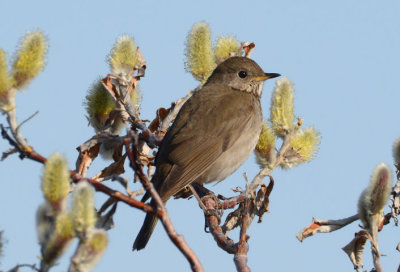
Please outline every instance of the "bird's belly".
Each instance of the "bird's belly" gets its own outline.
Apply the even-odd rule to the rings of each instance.
[[[207,183],[215,181],[221,181],[232,174],[234,172],[247,160],[251,153],[254,149],[257,143],[260,131],[258,130],[250,137],[246,137],[242,136],[227,150],[196,180],[196,182],[203,183]],[[246,133],[242,133],[245,135]]]

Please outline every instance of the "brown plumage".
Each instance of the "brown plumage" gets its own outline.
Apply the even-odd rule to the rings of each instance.
[[[219,64],[203,87],[198,91],[183,105],[174,122],[166,134],[159,148],[155,161],[156,171],[152,181],[161,198],[164,203],[171,197],[192,183],[204,184],[214,181],[221,181],[233,173],[248,157],[254,149],[262,127],[262,112],[260,104],[260,99],[263,81],[267,79],[279,76],[279,74],[266,74],[253,60],[243,57],[232,57]],[[147,214],[143,225],[133,245],[133,250],[139,250],[145,247],[159,218],[152,214]],[[150,196],[147,192],[141,201],[146,201]],[[151,204],[155,206],[152,200]]]

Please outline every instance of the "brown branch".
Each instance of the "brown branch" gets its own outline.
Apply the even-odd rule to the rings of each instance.
[[[220,225],[220,219],[218,215],[218,210],[215,208],[219,206],[217,202],[215,197],[208,195],[204,197],[203,196],[202,201],[207,209],[207,213],[205,213],[206,221],[210,231],[214,238],[220,248],[230,254],[235,254],[238,250],[238,245],[231,239],[224,234]]]
[[[70,171],[71,176],[74,182],[78,182],[84,180],[90,183],[96,190],[105,194],[132,207],[142,210],[145,212],[150,212],[155,213],[153,207],[130,197],[118,191],[113,190],[102,183],[96,180],[84,177],[83,177],[71,169]],[[2,132],[3,138],[7,139],[11,145],[18,149],[21,159],[26,158],[30,159],[43,164],[48,160],[36,152],[32,149],[24,150],[20,149],[17,144],[8,134],[5,129],[3,125],[0,125]],[[158,211],[157,214],[158,217],[162,217],[162,211]]]
[[[139,138],[135,137],[135,146],[132,142],[132,137],[128,138],[124,138],[124,142],[127,154],[130,161],[130,165],[135,172],[139,178],[146,191],[150,193],[152,198],[156,201],[157,205],[157,211],[162,214],[158,216],[161,222],[169,237],[174,244],[179,249],[189,262],[193,271],[204,271],[204,270],[198,258],[193,251],[187,244],[184,239],[183,236],[178,234],[173,226],[163,203],[159,195],[152,184],[143,172],[143,166],[138,162],[139,154],[136,148],[138,139]],[[134,146],[132,151],[130,145]]]
[[[244,195],[241,195],[237,196],[226,199],[221,203],[219,203],[220,205],[219,204],[218,208],[223,209],[231,209],[235,207],[237,205],[241,203],[245,200],[246,197]]]
[[[250,210],[250,199],[248,198],[247,197],[244,203],[244,207],[242,217],[242,222],[240,232],[240,237],[238,245],[238,249],[236,253],[235,252],[234,260],[237,270],[237,271],[244,272],[250,272],[250,268],[247,265],[247,253],[249,249],[249,245],[248,245],[247,241],[249,238],[248,234],[247,236],[247,231],[249,227],[250,219],[249,221],[250,214],[249,216]]]
[[[1,132],[2,137],[8,141],[11,146],[15,147],[19,154],[20,159],[23,159],[26,155],[28,152],[30,155],[30,159],[39,162],[43,163],[47,160],[46,159],[34,151],[31,147],[27,146],[22,146],[15,141],[7,132],[5,128],[2,124],[0,124]]]
[[[151,131],[143,122],[137,122],[132,126],[135,128],[137,128],[141,130],[140,137],[142,139],[147,143],[150,148],[154,148],[159,146],[160,145],[163,138],[163,136],[157,135],[152,132]]]

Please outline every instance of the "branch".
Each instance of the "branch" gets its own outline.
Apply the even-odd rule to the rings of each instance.
[[[193,90],[189,92],[186,97],[178,99],[174,106],[170,112],[167,116],[162,122],[159,127],[159,130],[164,136],[168,129],[170,124],[174,121],[181,108],[186,101],[191,97],[196,90]]]
[[[34,271],[40,272],[39,268],[37,268],[35,264],[19,264],[17,265],[8,271],[9,272],[18,272],[20,271],[19,268],[26,267],[27,267]]]
[[[145,212],[155,212],[151,206],[130,197],[118,191],[112,189],[108,187],[100,182],[96,180],[84,177],[80,175],[76,172],[72,170],[69,171],[74,182],[78,182],[84,180],[92,184],[95,190],[103,193],[109,196],[130,206],[141,210]],[[30,159],[37,162],[44,164],[47,160],[46,158],[36,152],[31,148],[27,150],[23,150],[19,148],[17,143],[9,136],[3,125],[0,124],[1,132],[4,138],[8,140],[11,145],[18,149],[21,159],[26,158]],[[162,211],[158,211],[157,214],[158,218],[162,216]]]
[[[249,216],[250,210],[250,202],[248,198],[244,201],[244,207],[242,217],[242,221],[240,233],[240,238],[237,251],[234,256],[234,260],[237,270],[237,271],[246,272],[250,272],[250,268],[247,265],[247,253],[249,249],[249,245],[248,245],[247,241],[250,237],[246,234],[250,224]]]
[[[189,262],[193,271],[204,271],[204,270],[199,260],[195,254],[185,241],[182,235],[177,234],[176,230],[174,228],[163,203],[159,195],[152,184],[143,172],[143,166],[138,162],[139,157],[139,153],[135,147],[138,146],[138,135],[131,135],[134,137],[125,138],[124,142],[127,154],[130,161],[130,165],[135,172],[139,178],[146,191],[150,193],[153,200],[155,200],[157,204],[157,210],[159,214],[158,216],[162,224],[168,235],[171,240],[175,245],[183,254]],[[134,146],[132,151],[130,145]],[[132,138],[134,138],[134,142],[132,142]]]

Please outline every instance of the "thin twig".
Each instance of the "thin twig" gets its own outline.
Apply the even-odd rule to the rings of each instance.
[[[198,202],[204,213],[206,213],[207,209],[201,200],[199,196],[196,191],[192,185],[189,185],[189,187],[192,193],[195,197]]]
[[[261,169],[259,173],[254,177],[250,185],[248,190],[254,192],[261,183],[264,178],[269,175],[282,163],[283,159],[283,157],[290,146],[290,142],[291,138],[295,135],[300,128],[303,122],[302,118],[298,118],[298,121],[295,127],[288,133],[284,139],[282,144],[277,154],[276,158],[274,162],[271,166]]]
[[[160,125],[160,129],[159,129],[161,133],[165,133],[167,130],[169,126],[174,120],[179,112],[184,103],[192,96],[195,91],[196,90],[193,90],[189,92],[186,97],[185,97],[178,99],[170,113],[167,116],[162,122]]]
[[[21,271],[18,269],[22,267],[27,267],[33,270],[34,271],[40,272],[40,269],[35,266],[37,265],[33,264],[19,264],[17,265],[8,271],[9,272],[17,272]]]
[[[36,116],[39,112],[40,111],[37,111],[34,113],[26,119],[19,124],[16,129],[18,133],[20,130],[20,129],[22,126],[23,125],[30,120]]]

